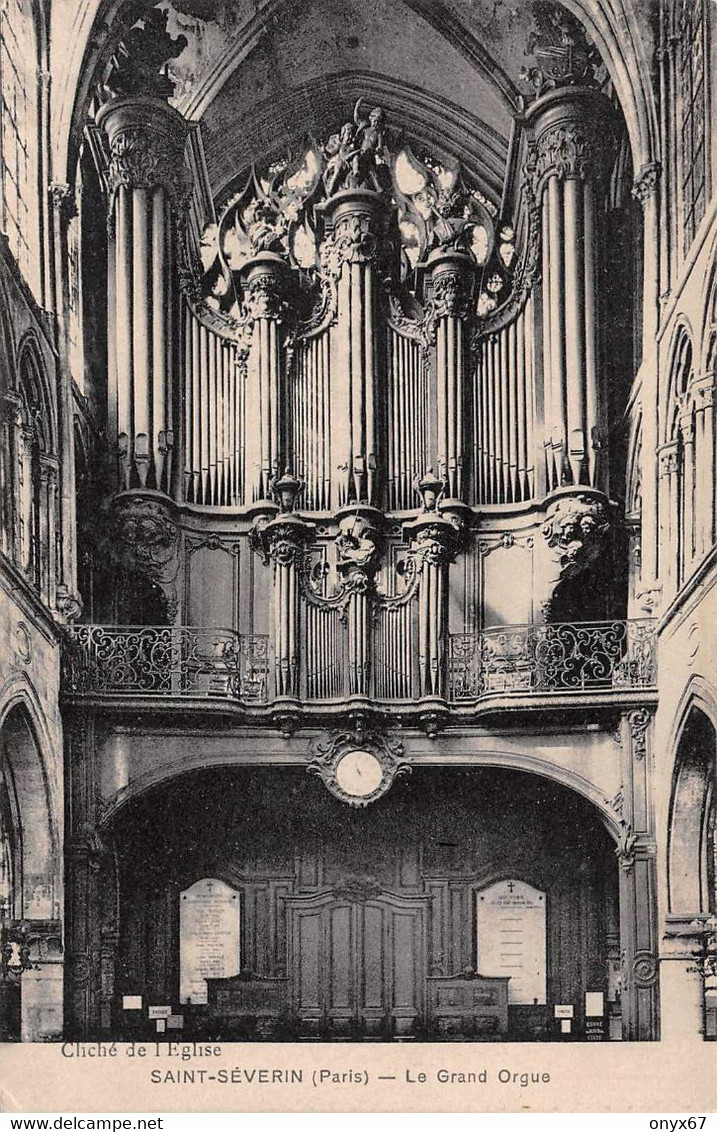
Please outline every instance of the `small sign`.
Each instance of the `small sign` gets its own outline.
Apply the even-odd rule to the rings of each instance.
[[[572,1023],[570,1019],[562,1019],[561,1022],[561,1033],[570,1034],[571,1032]]]
[[[158,1018],[156,1021],[156,1033],[164,1033],[166,1030],[166,1018]]]
[[[164,1019],[168,1017],[172,1014],[172,1008],[170,1005],[164,1006],[148,1006],[148,1019]]]
[[[168,1030],[182,1030],[184,1025],[184,1016],[180,1014],[176,1015],[169,1014],[166,1019],[166,1025]]]
[[[602,992],[586,992],[585,997],[585,1013],[586,1017],[603,1017],[604,1013],[604,997]]]
[[[572,1019],[574,1016],[574,1008],[572,1004],[559,1004],[554,1006],[554,1017],[557,1019]]]
[[[122,1006],[123,1010],[142,1010],[142,995],[124,995],[122,999]]]

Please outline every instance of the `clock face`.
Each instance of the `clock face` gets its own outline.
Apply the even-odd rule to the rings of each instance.
[[[347,794],[354,797],[368,797],[380,786],[383,779],[383,771],[380,761],[370,751],[360,750],[352,750],[343,755],[337,764],[335,774],[337,785]]]

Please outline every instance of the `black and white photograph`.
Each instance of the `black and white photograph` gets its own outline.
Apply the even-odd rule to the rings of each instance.
[[[717,355],[715,3],[702,0],[4,0],[0,18],[0,1060],[17,1044],[49,1044],[59,1067],[147,1044],[156,1055],[136,1080],[174,1087],[151,1093],[157,1106],[197,1105],[207,1061],[233,1044],[290,1088],[293,1057],[379,1053],[381,1065],[431,1049],[471,1067],[510,1065],[509,1048],[550,1071],[549,1050],[597,1059],[639,1043],[673,1049],[684,1065],[704,1064],[717,1034],[717,603],[715,389]],[[38,1081],[25,1083],[28,1109],[59,1108]]]

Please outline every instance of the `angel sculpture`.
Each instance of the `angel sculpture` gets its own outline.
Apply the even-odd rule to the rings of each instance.
[[[384,132],[384,111],[379,107],[371,108],[367,118],[362,116],[361,110],[363,103],[359,98],[354,109],[354,119],[359,150],[356,165],[357,187],[370,189],[380,193],[390,188],[390,176]]]
[[[349,122],[343,125],[338,133],[331,135],[324,148],[324,156],[328,159],[323,174],[323,180],[327,198],[344,189],[355,188],[355,173],[356,163],[359,153],[355,126]]]

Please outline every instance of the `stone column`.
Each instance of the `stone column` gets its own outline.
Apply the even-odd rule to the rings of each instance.
[[[658,440],[658,382],[656,340],[659,318],[659,305],[661,270],[660,259],[658,183],[660,179],[660,166],[653,162],[641,170],[633,186],[632,194],[642,207],[643,217],[643,271],[642,384],[640,401],[642,413],[642,464],[640,469],[642,498],[641,529],[641,574],[639,595],[643,605],[652,610],[656,602],[658,535],[657,520],[658,508],[657,446]]]
[[[74,534],[76,523],[76,495],[74,449],[74,412],[70,363],[69,320],[68,230],[70,222],[76,214],[75,194],[69,184],[53,183],[49,186],[52,209],[53,256],[54,270],[53,291],[56,307],[58,342],[58,426],[59,442],[63,456],[59,466],[60,533],[56,599],[59,612],[68,619],[77,616],[82,609],[77,584],[77,549]]]
[[[678,570],[679,538],[678,524],[679,476],[680,457],[678,441],[671,441],[660,446],[657,451],[659,472],[659,489],[658,493],[659,505],[660,555],[658,566],[659,576],[667,597],[671,597],[677,584]]]
[[[377,266],[384,254],[387,214],[385,201],[379,193],[368,190],[346,190],[336,194],[323,207],[326,235],[322,249],[322,258],[337,284],[337,316],[331,339],[332,374],[331,405],[332,420],[342,424],[332,432],[333,505],[338,509],[353,503],[377,504],[381,478],[377,475],[379,460],[379,378],[380,358],[377,310]]]
[[[19,471],[18,454],[21,443],[22,413],[22,404],[19,394],[13,390],[6,390],[0,397],[0,468],[5,489],[0,495],[0,512],[2,516],[0,527],[0,546],[3,552],[18,565],[20,564],[20,532],[21,506],[18,476]]]
[[[109,417],[115,434],[110,439],[118,448],[118,490],[147,487],[170,492],[172,478],[171,457],[174,434],[173,405],[172,324],[170,294],[176,229],[189,198],[188,172],[182,163],[187,122],[161,98],[148,96],[139,98],[114,98],[102,107],[96,119],[107,136],[110,154],[109,168],[111,255],[108,285],[111,369]]]
[[[695,485],[696,507],[696,553],[698,560],[712,547],[715,537],[715,519],[717,512],[717,478],[714,474],[715,459],[714,400],[715,379],[714,374],[709,373],[695,383],[692,388],[695,407],[695,433],[696,481]]]
[[[614,133],[612,108],[604,96],[594,89],[570,85],[541,96],[526,112],[526,121],[534,133],[537,147],[536,196],[542,215],[543,264],[543,338],[545,345],[545,428],[551,434],[552,460],[548,465],[548,489],[569,484],[598,487],[602,485],[601,453],[603,421],[599,374],[599,310],[597,298],[598,238],[598,189]]]
[[[456,252],[439,252],[429,256],[429,266],[432,294],[430,307],[436,346],[437,463],[439,476],[444,477],[448,499],[462,499],[465,479],[464,454],[469,450],[465,431],[464,411],[469,385],[468,379],[469,367],[466,351],[469,339],[466,322],[470,315],[475,276],[474,262],[469,256]]]
[[[659,1008],[656,868],[652,787],[652,714],[647,710],[639,707],[623,716],[621,741],[622,751],[623,811],[621,835],[616,851],[619,863],[620,934],[621,958],[621,996],[624,1040],[656,1040],[659,1036]]]
[[[244,291],[244,303],[253,322],[252,341],[249,358],[247,401],[255,408],[258,433],[252,429],[247,437],[247,473],[250,478],[248,486],[254,501],[271,498],[271,482],[280,474],[283,457],[281,439],[285,432],[282,419],[282,405],[285,413],[288,403],[284,394],[281,329],[287,307],[286,299],[289,271],[288,264],[273,252],[265,252],[250,260],[243,268],[240,276]]]

